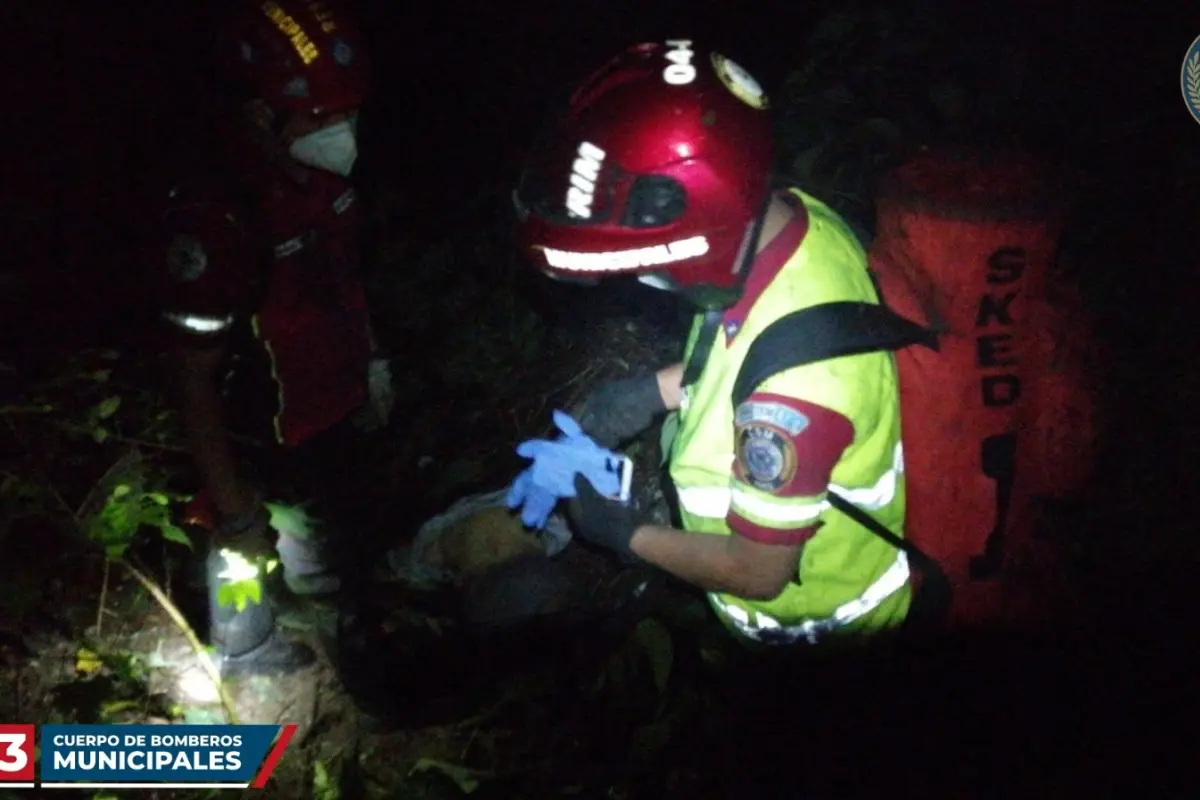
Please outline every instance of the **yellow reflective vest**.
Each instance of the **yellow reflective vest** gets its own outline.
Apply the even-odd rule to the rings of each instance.
[[[808,230],[799,247],[753,304],[739,332],[727,346],[717,339],[698,379],[685,389],[669,451],[670,475],[676,487],[684,530],[729,535],[726,515],[730,510],[759,525],[782,529],[807,527],[820,520],[820,530],[804,546],[797,577],[773,600],[757,601],[711,592],[708,599],[723,622],[740,635],[765,643],[818,642],[849,633],[871,633],[896,627],[902,622],[912,601],[907,556],[826,503],[826,493],[809,497],[778,497],[734,478],[735,429],[732,396],[736,377],[754,338],[783,315],[818,304],[837,301],[880,302],[868,272],[866,254],[846,223],[826,205],[799,190],[792,190],[808,216]],[[854,424],[854,438],[831,474],[831,488],[898,535],[903,535],[905,500],[899,400],[895,360],[892,352],[878,351],[794,367],[768,378],[758,390],[810,402],[839,412]],[[695,319],[685,350],[684,363],[692,356],[702,323],[702,315]]]

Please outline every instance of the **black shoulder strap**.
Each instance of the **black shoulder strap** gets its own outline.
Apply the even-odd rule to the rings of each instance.
[[[920,594],[914,601],[905,622],[906,626],[913,631],[924,632],[937,629],[948,615],[953,596],[953,587],[939,564],[910,541],[900,537],[869,514],[851,503],[839,494],[829,490],[826,497],[830,505],[897,549],[903,551],[907,555],[912,566],[922,574],[923,578]]]
[[[937,351],[939,347],[936,331],[921,326],[897,314],[886,306],[859,302],[834,302],[811,307],[786,315],[770,325],[752,343],[736,379],[732,400],[735,408],[750,396],[756,388],[770,377],[791,368],[843,356],[886,350],[893,351],[912,345],[921,345]],[[828,495],[829,504],[908,556],[912,564],[924,577],[922,596],[910,612],[907,624],[917,630],[936,627],[949,611],[952,589],[947,577],[938,564],[908,540],[897,535],[873,517],[831,490]]]
[[[883,305],[847,301],[821,304],[788,314],[768,326],[752,343],[735,382],[733,402],[736,407],[752,394],[754,390],[771,376],[791,368],[838,357],[882,350],[897,350],[917,343],[938,351],[937,333],[903,317]]]

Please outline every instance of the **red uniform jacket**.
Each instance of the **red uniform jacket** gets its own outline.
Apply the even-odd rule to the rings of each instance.
[[[258,438],[270,437],[284,445],[297,445],[342,420],[365,402],[367,362],[371,351],[367,311],[359,269],[358,202],[354,189],[343,178],[315,170],[306,184],[299,185],[282,176],[261,180],[240,196],[209,174],[173,190],[163,235],[161,313],[169,335],[199,346],[227,336],[233,356],[226,384],[226,410],[235,429]]]

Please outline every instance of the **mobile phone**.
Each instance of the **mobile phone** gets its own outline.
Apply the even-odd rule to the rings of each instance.
[[[627,504],[631,496],[632,480],[634,468],[632,460],[628,456],[620,455],[612,458],[609,463],[609,468],[618,474],[620,481],[619,494],[611,499],[615,499]]]

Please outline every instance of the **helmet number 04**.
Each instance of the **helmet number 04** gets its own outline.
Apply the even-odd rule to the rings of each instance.
[[[666,82],[673,85],[685,85],[694,81],[697,74],[696,68],[693,64],[694,54],[691,40],[668,40],[666,43],[669,49],[666,54],[666,59],[671,63],[664,68],[663,77]]]

